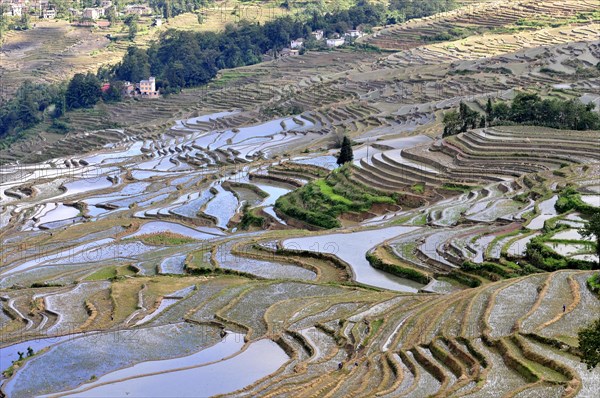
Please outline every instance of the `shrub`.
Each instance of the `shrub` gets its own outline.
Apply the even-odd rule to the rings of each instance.
[[[594,275],[587,279],[587,285],[591,291],[598,295],[600,295],[600,273]]]

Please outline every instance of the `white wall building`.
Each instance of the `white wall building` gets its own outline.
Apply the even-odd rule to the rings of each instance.
[[[338,47],[341,46],[345,44],[345,39],[343,38],[333,38],[331,39],[327,39],[326,43],[328,48],[329,46],[330,48],[334,47]]]
[[[324,31],[322,30],[316,30],[312,32],[311,31],[311,35],[315,38],[315,40],[319,41],[323,39],[324,35]]]
[[[293,49],[297,49],[301,48],[304,44],[304,40],[303,38],[299,38],[290,42],[290,48]]]

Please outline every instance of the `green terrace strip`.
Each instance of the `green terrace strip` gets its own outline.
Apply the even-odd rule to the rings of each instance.
[[[372,253],[367,253],[366,258],[370,264],[373,267],[400,277],[408,279],[413,280],[420,283],[425,284],[429,283],[430,279],[427,275],[421,272],[411,268],[403,267],[399,265],[385,262]]]
[[[332,202],[338,202],[349,205],[352,205],[352,201],[338,194],[334,193],[333,188],[324,180],[315,180],[314,183],[320,188],[320,192],[324,195]]]

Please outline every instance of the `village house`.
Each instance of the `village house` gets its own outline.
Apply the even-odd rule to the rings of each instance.
[[[284,48],[279,52],[280,57],[295,56],[299,55],[299,50],[297,49]]]
[[[21,4],[10,4],[10,15],[14,17],[20,17],[23,15],[25,7]]]
[[[123,90],[122,94],[126,96],[132,96],[135,92],[135,86],[130,82],[124,82],[123,86]]]
[[[148,80],[141,80],[139,84],[137,84],[140,94],[144,98],[159,98],[159,93],[156,89],[156,84],[155,77],[151,76]]]
[[[49,8],[44,10],[43,9],[41,17],[44,19],[55,19],[56,17],[56,10],[54,9]]]
[[[49,8],[49,0],[31,0],[33,1],[18,2],[21,3],[27,3],[28,5],[28,10],[33,11],[38,11],[41,16],[42,11]]]
[[[153,26],[158,27],[162,26],[162,18],[155,18],[154,21]]]
[[[86,8],[83,10],[82,17],[94,20],[95,20],[103,16],[104,16],[104,9],[102,8]]]
[[[302,38],[298,38],[298,39],[291,41],[290,46],[291,49],[298,49],[302,47],[304,43],[304,39]]]
[[[323,39],[324,35],[324,31],[322,30],[316,30],[312,32],[311,31],[311,35],[315,38],[315,40],[319,41]]]
[[[148,15],[152,14],[152,10],[149,6],[142,4],[138,4],[136,5],[128,5],[125,10],[125,13],[128,14],[147,15]]]
[[[331,48],[333,47],[337,47],[341,46],[345,44],[345,40],[342,36],[342,38],[335,38],[327,39],[326,43],[328,48],[329,47]]]
[[[355,29],[357,30],[348,30],[345,34],[345,36],[353,38],[359,38],[365,35],[364,34],[361,30]]]

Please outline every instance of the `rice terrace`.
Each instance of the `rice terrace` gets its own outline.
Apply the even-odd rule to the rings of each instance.
[[[599,398],[600,392],[600,0],[262,0],[156,0],[142,1],[0,0],[0,397],[408,397]]]

